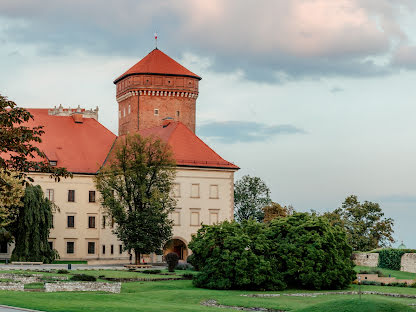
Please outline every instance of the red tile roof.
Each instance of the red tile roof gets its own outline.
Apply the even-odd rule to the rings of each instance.
[[[198,79],[202,78],[193,73],[161,51],[156,48],[136,64],[123,74],[116,79],[113,83],[116,83],[123,78],[130,75],[139,74],[163,74],[167,75],[190,76]]]
[[[69,171],[75,173],[96,173],[100,168],[104,162],[116,139],[116,135],[107,129],[93,118],[83,118],[82,123],[75,123],[73,116],[52,116],[48,114],[48,109],[27,109],[35,118],[27,123],[30,127],[42,125],[45,132],[41,137],[42,141],[38,146],[45,153],[49,160],[57,161],[57,167],[64,167]]]
[[[158,137],[163,141],[167,143],[171,146],[176,162],[178,166],[190,166],[197,167],[218,168],[239,169],[239,167],[227,161],[222,158],[199,138],[187,127],[180,122],[172,122],[165,127],[161,126],[140,130],[139,134],[143,136],[153,135]]]

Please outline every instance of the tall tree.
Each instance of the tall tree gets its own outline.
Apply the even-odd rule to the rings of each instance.
[[[382,247],[388,246],[394,243],[393,232],[394,220],[390,218],[385,218],[381,208],[378,203],[366,201],[363,203],[359,202],[357,196],[351,195],[345,199],[341,207],[333,211],[324,214],[331,223],[331,224],[343,227],[347,233],[348,242],[355,251],[367,251]]]
[[[12,261],[38,261],[46,263],[51,263],[57,256],[56,251],[52,250],[48,242],[49,233],[52,226],[52,203],[45,197],[40,185],[34,186],[28,185],[25,190],[25,193],[22,199],[23,204],[19,209],[18,216],[15,222],[11,223],[7,227],[12,234],[15,240],[15,246],[11,258]]]
[[[23,178],[30,182],[34,181],[26,174],[32,171],[43,172],[47,172],[58,181],[60,177],[66,177],[71,175],[63,168],[50,166],[45,155],[36,145],[41,142],[41,136],[44,132],[42,126],[30,127],[26,125],[28,121],[33,119],[31,113],[24,109],[18,107],[14,102],[9,100],[5,97],[0,95],[0,169],[3,169],[5,173],[9,175],[13,172],[18,172],[19,178]],[[7,184],[6,180],[0,177],[0,192],[4,191]]]
[[[292,215],[295,211],[292,205],[286,206],[282,206],[278,203],[272,202],[271,204],[263,208],[264,213],[264,217],[263,222],[269,222],[275,218],[287,217],[288,216]]]
[[[236,220],[240,222],[252,218],[258,221],[262,221],[264,216],[263,208],[271,203],[270,195],[270,191],[266,184],[258,177],[253,177],[246,175],[239,180],[235,183],[234,192],[234,215]]]
[[[164,143],[159,139],[152,137],[143,138],[138,133],[121,138],[114,149],[106,167],[102,169],[96,178],[96,185],[101,194],[101,201],[103,206],[116,222],[116,227],[114,232],[123,243],[125,250],[133,250],[135,254],[136,264],[139,263],[141,254],[157,253],[161,252],[164,244],[170,239],[172,232],[172,223],[169,219],[169,213],[173,211],[176,205],[176,201],[170,195],[175,173],[175,163],[168,145]]]
[[[21,199],[24,194],[24,187],[21,181],[17,176],[17,174],[7,174],[4,169],[0,169],[0,180],[6,181],[0,194],[0,229],[3,228],[10,223],[17,217],[18,209],[22,204]]]

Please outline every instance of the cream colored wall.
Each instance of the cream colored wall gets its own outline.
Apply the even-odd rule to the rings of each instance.
[[[32,174],[35,184],[40,185],[46,194],[48,189],[54,189],[54,201],[58,208],[54,213],[54,227],[51,231],[49,241],[53,242],[53,246],[59,253],[61,260],[88,260],[92,262],[129,262],[129,256],[128,252],[119,253],[119,247],[121,243],[112,232],[111,221],[108,217],[105,227],[102,226],[102,219],[105,213],[99,202],[99,194],[95,188],[93,175],[85,175],[75,174],[73,178],[63,179],[57,183],[46,174]],[[233,208],[234,170],[190,168],[178,168],[175,180],[176,190],[173,194],[177,202],[177,208],[171,218],[179,222],[173,226],[173,238],[182,240],[186,245],[190,242],[192,234],[195,234],[202,224],[211,224],[216,221],[233,220]],[[67,228],[67,218],[70,214],[75,217],[75,228]],[[74,242],[75,247],[74,254],[67,254],[66,242]],[[92,229],[88,228],[88,216],[95,216],[96,227]],[[163,260],[161,256],[152,255],[144,258],[148,261],[154,262]],[[68,190],[75,190],[75,202],[68,202]],[[95,242],[95,254],[88,254],[88,242]],[[89,191],[96,191],[96,199],[94,203],[89,203]],[[218,195],[210,193],[210,189],[218,187]],[[107,246],[104,255],[101,249],[103,245]],[[200,189],[198,194],[192,194],[192,190]],[[112,244],[114,248],[114,254],[110,253]]]
[[[122,243],[112,233],[112,229],[109,223],[103,229],[102,222],[102,218],[105,213],[99,202],[99,194],[95,188],[93,175],[79,175],[75,174],[73,178],[63,179],[59,182],[56,182],[47,175],[43,174],[33,174],[34,184],[39,184],[46,194],[47,189],[54,189],[54,201],[58,208],[54,213],[54,227],[51,231],[49,240],[53,242],[53,246],[59,253],[61,260],[84,260],[103,259],[123,260],[125,263],[129,258],[128,252],[119,253],[119,247]],[[67,228],[67,216],[71,215],[75,216],[75,228]],[[66,242],[74,242],[74,254],[67,254]],[[68,202],[68,190],[75,190],[75,202]],[[88,228],[88,216],[95,216],[95,228]],[[95,254],[88,254],[88,242],[95,242]],[[92,203],[89,202],[89,191],[96,191],[96,201]],[[114,247],[114,254],[110,253],[112,244]],[[102,245],[106,246],[105,254],[103,254]]]

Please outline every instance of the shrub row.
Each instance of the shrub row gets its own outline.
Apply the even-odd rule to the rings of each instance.
[[[280,290],[288,287],[310,289],[339,289],[346,288],[355,278],[354,265],[350,258],[352,253],[351,247],[347,244],[345,232],[340,228],[331,226],[325,218],[305,213],[296,213],[291,216],[283,218],[277,218],[266,224],[256,222],[252,220],[239,223],[226,221],[212,226],[203,226],[189,244],[189,248],[194,252],[189,262],[201,272],[193,278],[194,286],[215,289]]]

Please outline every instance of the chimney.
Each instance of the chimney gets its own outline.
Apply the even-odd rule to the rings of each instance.
[[[171,117],[166,117],[162,119],[162,124],[163,128],[167,127],[171,122],[173,122],[174,119]]]
[[[82,113],[74,113],[72,116],[74,120],[75,123],[83,123],[83,117]]]

